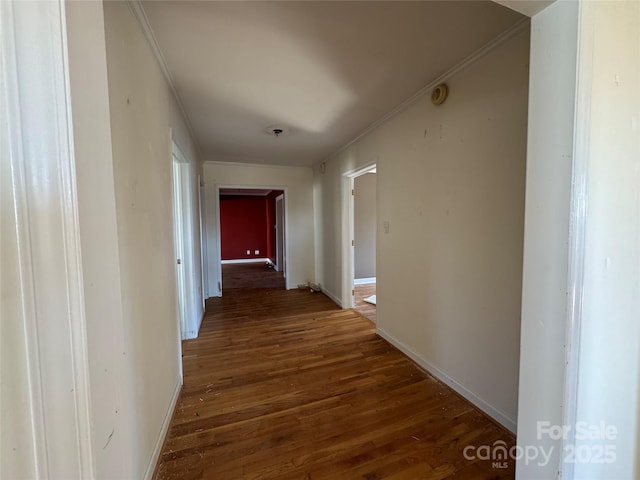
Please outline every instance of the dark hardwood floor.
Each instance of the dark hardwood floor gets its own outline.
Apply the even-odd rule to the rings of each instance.
[[[462,454],[465,445],[490,445],[500,439],[513,446],[515,438],[455,393],[419,369],[412,361],[375,334],[374,325],[353,311],[342,311],[323,294],[297,290],[232,290],[221,298],[207,300],[207,313],[198,339],[183,342],[184,385],[156,472],[156,479],[434,479],[453,478],[486,479],[513,478],[515,468],[511,462],[506,469],[493,469],[490,461],[467,461]]]
[[[262,262],[235,264],[222,264],[222,280],[223,292],[232,289],[262,288],[285,289],[285,279],[283,273],[268,267],[264,261]]]

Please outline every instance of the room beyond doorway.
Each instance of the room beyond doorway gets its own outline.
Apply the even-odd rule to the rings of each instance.
[[[221,286],[221,290],[244,288],[286,288],[285,236],[284,207],[285,192],[279,189],[259,188],[238,188],[220,187],[218,194],[219,217],[220,227],[219,231]]]

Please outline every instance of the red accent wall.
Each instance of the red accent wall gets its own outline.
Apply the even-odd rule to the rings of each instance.
[[[275,199],[283,191],[272,191],[266,196],[254,196],[220,195],[221,254],[223,260],[247,259],[252,258],[268,258],[275,259]],[[259,250],[260,254],[255,254],[255,250]],[[246,254],[249,249],[250,255]]]
[[[221,248],[222,260],[254,258],[263,258],[267,256],[266,215],[265,197],[251,196],[225,196],[221,195],[220,200]],[[259,254],[255,255],[255,250],[260,250]],[[250,249],[250,256],[245,252]]]

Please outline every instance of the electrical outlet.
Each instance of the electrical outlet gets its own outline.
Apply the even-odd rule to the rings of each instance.
[[[248,255],[252,254],[250,252],[250,250],[246,250],[246,254]]]
[[[253,251],[255,252],[255,255],[259,255],[260,251],[258,250]]]
[[[383,224],[384,232],[385,234],[389,234],[390,230],[390,222],[388,221],[384,221]]]

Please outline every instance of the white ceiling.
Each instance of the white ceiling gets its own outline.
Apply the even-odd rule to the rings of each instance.
[[[453,66],[523,18],[520,14],[490,1],[448,1],[257,1],[143,1],[143,6],[205,160],[308,166],[326,157],[354,138],[374,122]],[[284,127],[289,131],[278,138],[266,133],[264,128],[275,125]]]

